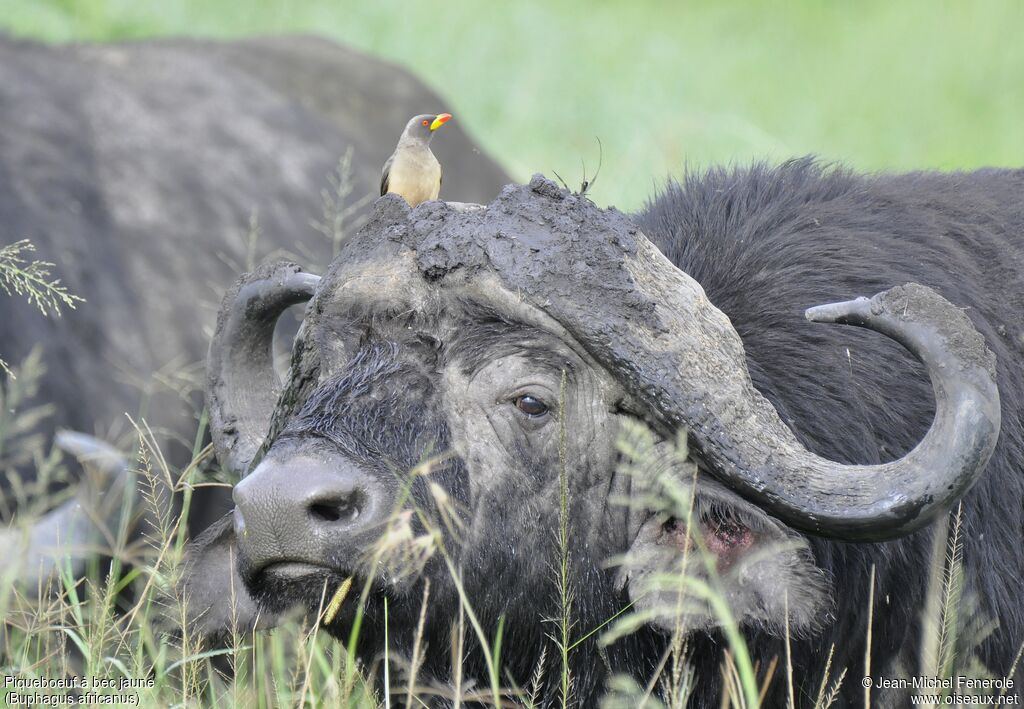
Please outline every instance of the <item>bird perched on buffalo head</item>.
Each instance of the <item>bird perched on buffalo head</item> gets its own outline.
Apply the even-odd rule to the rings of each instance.
[[[394,152],[384,164],[381,183],[381,194],[394,193],[401,195],[413,207],[424,201],[438,199],[442,180],[442,167],[428,146],[435,131],[452,118],[451,114],[442,113],[435,115],[426,114],[415,116],[407,123]]]

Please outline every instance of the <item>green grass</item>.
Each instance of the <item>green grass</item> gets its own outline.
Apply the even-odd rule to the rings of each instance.
[[[591,176],[598,162],[597,136],[603,144],[603,168],[592,194],[597,203],[637,208],[669,174],[680,174],[684,165],[785,158],[810,152],[866,169],[962,168],[1024,165],[1024,41],[1024,4],[1014,0],[988,0],[978,3],[931,0],[766,3],[572,1],[475,3],[453,0],[431,2],[295,0],[0,0],[0,29],[50,40],[105,40],[179,34],[225,37],[262,33],[311,32],[329,36],[408,66],[446,97],[451,111],[519,179],[554,170],[575,186],[582,178],[581,159]]]

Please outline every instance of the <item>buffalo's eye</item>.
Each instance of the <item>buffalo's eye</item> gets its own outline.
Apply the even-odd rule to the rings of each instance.
[[[549,410],[547,405],[542,401],[534,396],[526,395],[521,395],[512,400],[518,410],[527,416],[533,418],[537,418],[546,414]]]

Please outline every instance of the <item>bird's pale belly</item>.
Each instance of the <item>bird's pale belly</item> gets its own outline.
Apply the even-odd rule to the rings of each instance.
[[[439,195],[441,178],[441,170],[440,165],[436,160],[430,161],[422,161],[402,160],[398,159],[392,164],[388,178],[388,192],[401,194],[412,207],[424,201],[437,199]]]

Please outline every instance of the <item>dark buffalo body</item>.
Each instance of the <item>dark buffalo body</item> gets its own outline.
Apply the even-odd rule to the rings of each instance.
[[[1024,170],[987,170],[970,173],[860,176],[844,170],[830,170],[801,159],[775,168],[760,166],[747,170],[715,170],[671,186],[635,217],[642,229],[675,264],[702,284],[711,300],[728,315],[743,341],[751,378],[807,446],[828,458],[849,463],[873,463],[893,459],[911,449],[926,431],[934,411],[932,390],[920,364],[895,342],[860,329],[815,327],[800,316],[807,305],[872,293],[912,280],[932,287],[964,310],[996,356],[1003,412],[1001,436],[987,471],[962,502],[966,597],[976,600],[979,613],[1000,626],[980,647],[979,657],[998,677],[1006,673],[1024,638],[1024,601],[1016,580],[1024,571],[1024,242]],[[793,644],[794,666],[805,674],[797,698],[812,704],[831,643],[836,645],[833,667],[849,667],[845,695],[851,704],[861,700],[870,568],[876,575],[872,660],[876,676],[897,656],[914,669],[932,540],[930,528],[901,539],[877,544],[854,544],[810,537],[816,563],[832,578],[833,606],[820,632]],[[697,637],[694,652],[700,676],[716,673],[716,639]],[[785,656],[777,635],[756,631],[747,634],[755,657]],[[1017,687],[1024,676],[1018,666]]]
[[[748,454],[716,421],[738,426],[776,416],[794,448],[843,464],[875,465],[881,476],[858,496],[882,495],[886,472],[910,458],[946,401],[937,406],[926,368],[892,340],[862,329],[821,326],[804,319],[804,308],[918,282],[944,296],[967,339],[994,352],[1003,423],[980,478],[963,498],[964,611],[1000,624],[973,652],[997,677],[1006,672],[1024,636],[1024,605],[1018,582],[1024,569],[1024,171],[863,176],[800,159],[780,166],[711,171],[672,185],[633,218],[642,235],[616,212],[605,213],[541,180],[506,192],[479,217],[436,204],[409,211],[389,197],[378,202],[375,219],[319,282],[291,267],[267,267],[241,281],[225,302],[213,349],[208,395],[220,460],[247,477],[235,490],[236,511],[195,546],[190,590],[207,631],[228,615],[219,604],[230,572],[252,592],[239,612],[276,611],[298,601],[313,610],[348,575],[373,581],[363,623],[361,653],[371,662],[383,648],[383,597],[388,594],[392,656],[409,651],[419,616],[423,575],[431,580],[423,677],[448,682],[457,594],[438,553],[411,579],[385,564],[366,570],[403,485],[401,472],[442,450],[456,452],[411,485],[415,506],[443,519],[446,504],[461,512],[466,528],[446,536],[474,608],[489,634],[505,618],[502,660],[516,684],[527,687],[543,651],[542,696],[556,704],[559,670],[550,621],[560,613],[552,574],[557,554],[559,461],[569,460],[575,634],[595,629],[631,600],[632,585],[649,567],[634,566],[627,584],[605,561],[644,546],[672,554],[677,524],[613,504],[633,489],[617,472],[614,440],[625,418],[642,421],[666,437],[679,422],[688,423],[692,451],[705,471],[698,486],[697,515],[756,661],[784,658],[784,593],[788,598],[797,704],[811,705],[833,643],[832,668],[848,668],[844,696],[860,701],[872,568],[876,578],[871,654],[875,674],[914,672],[935,527],[879,516],[877,528],[833,524],[766,496],[772,481],[736,487],[729,469]],[[669,637],[656,621],[601,651],[592,636],[570,653],[576,699],[595,705],[610,670],[646,680],[661,658]],[[262,390],[258,312],[314,295],[283,397]],[[713,620],[691,615],[690,657],[698,672],[693,707],[719,706],[724,639]],[[711,349],[676,366],[670,359],[680,342],[664,323],[719,336],[729,325],[708,310],[707,299],[727,316],[740,340],[722,334],[725,367]],[[736,559],[776,541],[788,547],[743,578],[728,577]],[[758,394],[736,388],[751,404],[713,394],[745,367]],[[933,520],[975,481],[926,495]],[[482,654],[470,637],[464,675],[487,686]],[[666,395],[666,380],[713,393],[687,400]],[[351,601],[327,629],[346,639],[354,611]],[[990,374],[992,361],[975,353],[951,365],[953,379],[977,361]],[[766,705],[783,706],[787,684],[777,677]],[[831,479],[837,487],[866,468],[838,467]],[[558,242],[566,233],[581,250],[562,260]],[[673,310],[675,287],[690,290],[685,311]],[[633,349],[633,331],[663,359]],[[944,476],[942,456],[918,476]],[[679,271],[645,248],[645,234]],[[660,291],[671,302],[661,311],[649,296]],[[898,317],[916,318],[907,296]],[[424,532],[412,514],[410,535]]]
[[[328,264],[333,246],[312,224],[325,220],[321,191],[335,192],[328,180],[351,149],[351,191],[341,208],[356,207],[375,191],[381,167],[410,115],[451,108],[405,70],[318,38],[286,37],[225,42],[168,40],[118,44],[49,46],[0,36],[0,244],[29,238],[69,291],[86,299],[70,317],[44,318],[19,298],[0,297],[0,357],[15,365],[36,345],[41,345],[47,370],[37,399],[57,405],[49,425],[97,433],[111,441],[132,430],[125,414],[145,419],[169,444],[164,452],[177,464],[189,460],[201,405],[198,388],[218,302],[238,273],[271,254],[289,254],[307,264]],[[456,120],[435,148],[449,172],[442,195],[454,200],[487,201],[507,182],[504,173],[472,144]],[[348,214],[350,225],[367,210]]]

